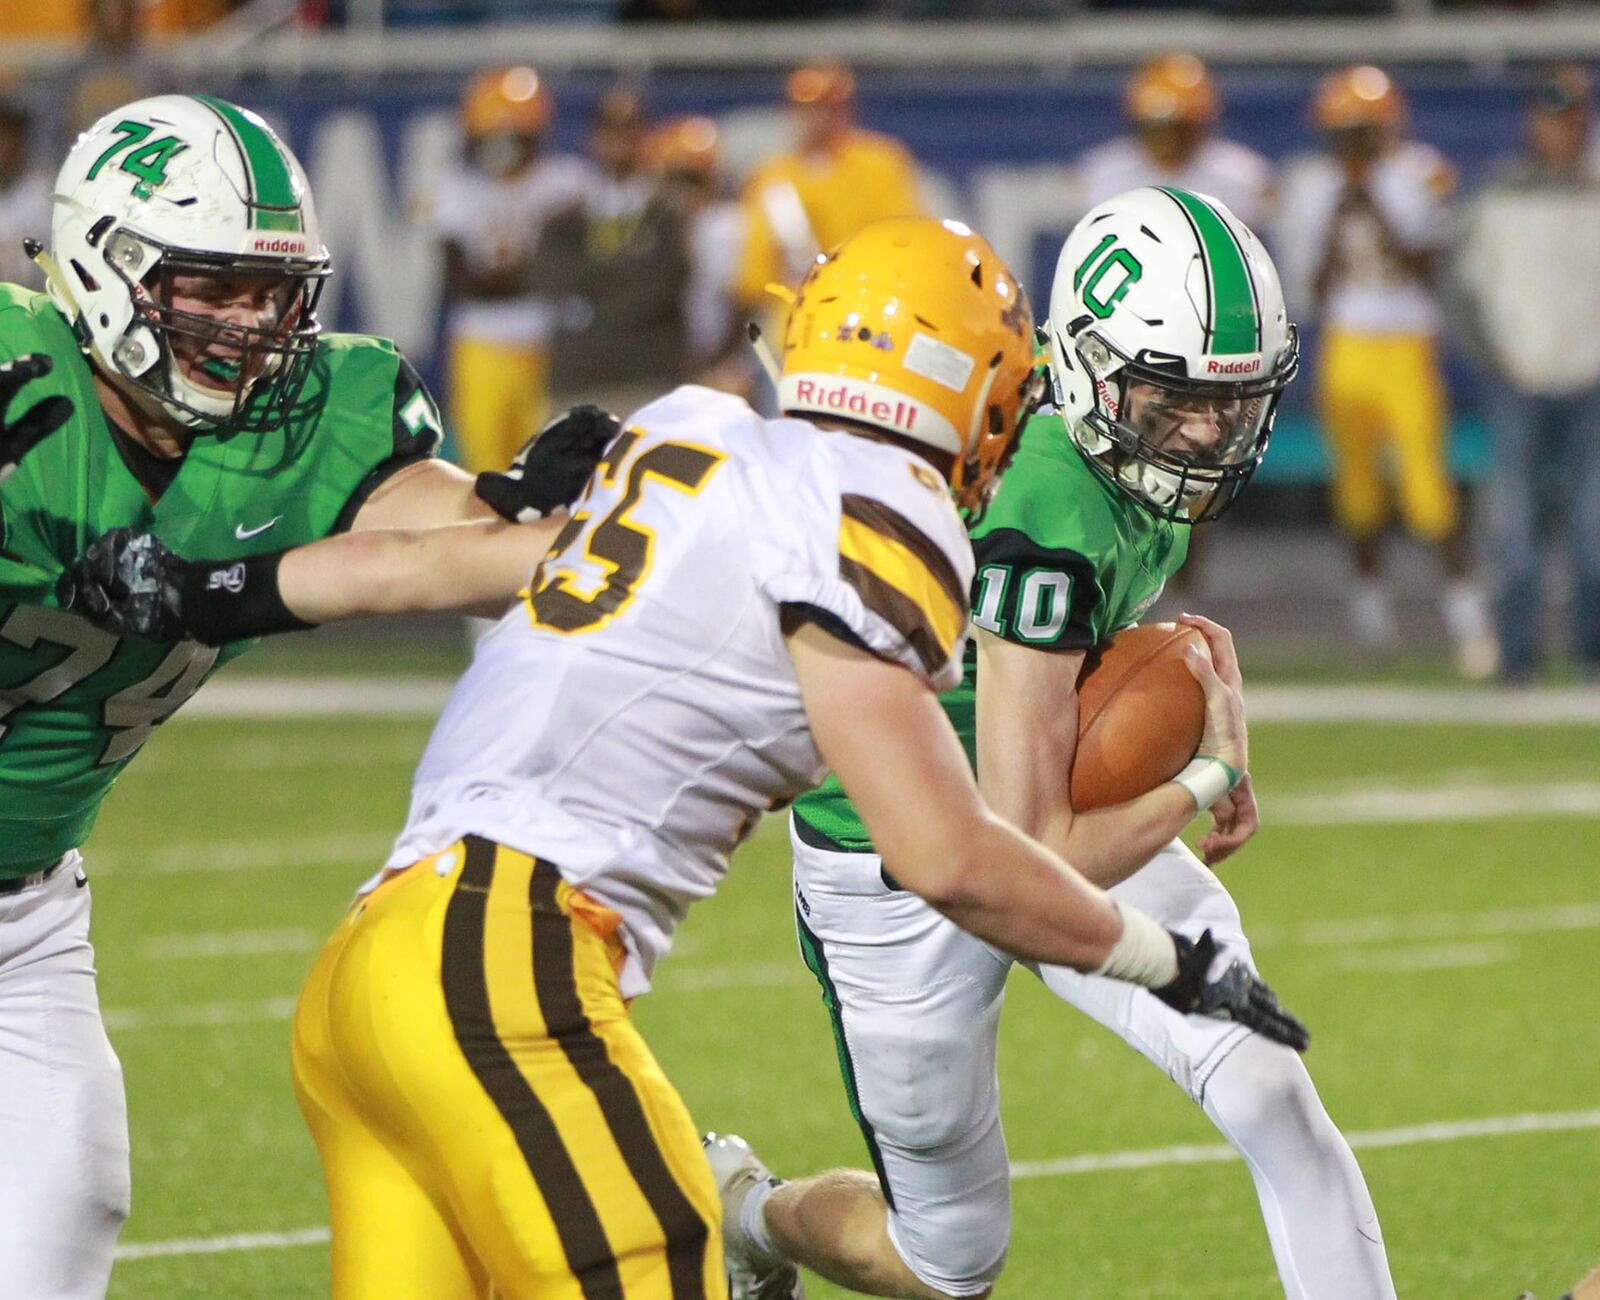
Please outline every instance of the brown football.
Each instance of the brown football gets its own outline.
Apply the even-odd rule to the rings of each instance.
[[[1079,705],[1078,742],[1069,782],[1073,808],[1082,811],[1126,802],[1172,779],[1192,759],[1203,734],[1205,706],[1203,690],[1183,660],[1183,647],[1191,641],[1205,648],[1204,638],[1197,630],[1168,622],[1126,628],[1089,652],[1078,686]]]

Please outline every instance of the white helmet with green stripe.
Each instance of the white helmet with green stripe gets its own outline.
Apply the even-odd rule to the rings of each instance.
[[[198,95],[163,95],[138,100],[106,115],[76,140],[58,175],[53,200],[50,254],[44,259],[52,298],[73,324],[81,343],[104,373],[184,425],[203,430],[264,429],[280,422],[303,384],[319,329],[315,308],[329,264],[303,169],[293,154],[259,116],[220,99]],[[248,310],[228,305],[237,299],[250,300]]]
[[[1145,187],[1125,192],[1095,207],[1074,228],[1061,251],[1049,300],[1048,355],[1056,404],[1074,440],[1096,471],[1162,518],[1199,523],[1220,517],[1247,483],[1266,450],[1279,396],[1298,368],[1298,334],[1288,321],[1278,273],[1259,239],[1217,199],[1173,188]]]

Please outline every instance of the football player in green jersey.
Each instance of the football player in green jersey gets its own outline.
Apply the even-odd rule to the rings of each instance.
[[[1209,867],[1239,848],[1258,825],[1244,754],[1207,752],[1175,780],[1119,807],[1075,812],[1067,788],[1077,736],[1077,683],[1088,649],[1140,618],[1184,560],[1191,526],[1224,513],[1265,453],[1278,396],[1297,370],[1297,348],[1273,265],[1256,237],[1217,201],[1173,189],[1141,188],[1090,211],[1064,244],[1053,285],[1047,348],[1057,411],[1032,420],[987,512],[973,524],[975,646],[963,685],[943,698],[993,807],[1100,883],[1182,933],[1209,930],[1225,951],[1252,960],[1236,905]],[[791,824],[800,943],[832,1016],[850,1104],[867,1140],[876,1175],[844,1171],[778,1184],[739,1138],[708,1138],[708,1153],[722,1184],[734,1300],[785,1300],[801,1295],[792,1260],[865,1294],[926,1298],[987,1296],[1003,1266],[1010,1226],[1008,1161],[999,1118],[994,1049],[1009,958],[947,922],[886,875],[855,810],[832,780],[796,801]],[[1180,1015],[1135,989],[1054,967],[1028,965],[1050,990],[1124,1038],[1198,1102],[1251,1168],[1285,1293],[1294,1300],[1391,1300],[1394,1294],[1375,1212],[1360,1170],[1296,1054],[1242,1027]],[[1221,679],[1241,688],[1231,637],[1207,619],[1185,619],[1205,632]],[[1195,856],[1175,837],[1198,812],[1210,810],[1214,823]]]
[[[0,399],[26,412],[0,430],[0,1089],[0,1291],[33,1299],[102,1297],[129,1197],[128,1138],[120,1068],[101,1024],[88,934],[89,892],[78,852],[115,777],[156,727],[249,642],[120,636],[60,607],[56,583],[80,551],[119,527],[150,533],[180,550],[242,561],[341,531],[462,524],[510,528],[520,503],[479,498],[471,478],[434,457],[441,434],[438,411],[413,370],[386,339],[322,333],[316,307],[329,262],[301,165],[258,116],[212,97],[171,95],[139,100],[106,116],[76,140],[56,181],[49,249],[35,251],[48,276],[48,295],[0,285]]]

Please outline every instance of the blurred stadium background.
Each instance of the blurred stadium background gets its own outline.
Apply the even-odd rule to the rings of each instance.
[[[94,0],[0,0],[0,92],[24,120],[30,165],[52,170],[85,111],[158,88],[218,93],[264,113],[305,160],[336,269],[322,311],[331,326],[394,336],[447,405],[446,258],[433,215],[462,144],[461,92],[487,66],[530,65],[554,97],[548,148],[581,153],[597,104],[619,85],[640,96],[651,122],[704,113],[719,125],[723,197],[791,138],[783,79],[796,65],[843,59],[853,68],[858,122],[901,140],[915,158],[925,204],[985,232],[1044,301],[1058,241],[1086,205],[1079,157],[1125,130],[1124,87],[1144,60],[1177,49],[1205,59],[1221,97],[1217,131],[1279,164],[1320,147],[1308,109],[1320,76],[1346,63],[1381,63],[1406,97],[1409,135],[1439,150],[1468,193],[1521,144],[1529,88],[1553,60],[1600,61],[1600,12],[1592,3],[1491,5],[1462,0],[841,0],[808,6],[747,0]],[[1600,1253],[1600,983],[1594,975],[1600,912],[1600,696],[1583,667],[1555,655],[1537,691],[1460,685],[1437,608],[1438,570],[1420,546],[1394,538],[1400,641],[1378,654],[1358,650],[1347,628],[1352,569],[1326,506],[1329,465],[1308,375],[1293,389],[1264,469],[1208,548],[1198,582],[1157,611],[1193,606],[1235,627],[1256,701],[1255,760],[1268,828],[1229,873],[1270,977],[1318,1031],[1313,1067],[1333,1114],[1362,1147],[1403,1297],[1512,1297],[1526,1285],[1553,1296]],[[106,1015],[128,1076],[134,1129],[135,1208],[112,1294],[140,1298],[325,1295],[321,1185],[288,1088],[286,1014],[315,945],[400,823],[412,764],[466,643],[452,621],[288,639],[230,671],[153,741],[112,798],[89,849]],[[1116,1295],[1225,1300],[1279,1295],[1245,1171],[1217,1154],[1211,1129],[1138,1061],[1019,981],[1005,1035],[1006,1114],[1020,1176],[1017,1235],[1001,1295],[1037,1300]],[[785,851],[775,823],[746,849],[724,896],[699,912],[640,1019],[701,1124],[748,1133],[784,1171],[862,1159],[837,1080],[825,1017],[792,950]],[[1450,463],[1462,486],[1474,567],[1485,590],[1496,580],[1481,521],[1494,466],[1482,370],[1453,345],[1446,355]],[[1558,629],[1567,615],[1557,582],[1542,616]],[[1572,228],[1573,249],[1600,241],[1600,226]],[[1296,231],[1268,225],[1275,253]]]

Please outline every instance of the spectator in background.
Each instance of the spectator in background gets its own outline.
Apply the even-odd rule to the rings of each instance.
[[[578,200],[597,178],[579,158],[547,154],[544,143],[555,112],[551,92],[536,72],[525,66],[485,70],[469,84],[460,103],[465,140],[462,160],[441,179],[432,219],[445,249],[450,408],[462,464],[471,471],[503,468],[541,425],[549,408],[547,390],[553,307],[533,286],[533,259],[542,228],[554,213]]]
[[[686,220],[690,271],[684,304],[688,370],[695,382],[747,397],[751,387],[750,356],[744,340],[742,315],[736,308],[735,286],[745,241],[745,215],[740,205],[727,197],[723,184],[717,126],[710,118],[694,116],[671,119],[650,132],[646,151],[664,199],[680,211]]]
[[[1456,183],[1452,166],[1432,147],[1402,138],[1406,106],[1389,77],[1375,66],[1356,66],[1328,74],[1314,97],[1313,118],[1325,151],[1292,164],[1284,176],[1278,242],[1287,285],[1322,326],[1317,398],[1332,458],[1334,513],[1352,543],[1357,574],[1349,602],[1353,629],[1362,644],[1383,649],[1397,639],[1391,597],[1382,579],[1381,537],[1391,518],[1390,488],[1384,468],[1385,451],[1394,453],[1400,513],[1411,531],[1437,549],[1447,578],[1440,588],[1441,610],[1463,675],[1479,679],[1495,672],[1496,649],[1486,603],[1469,574],[1469,553],[1447,464],[1445,394],[1436,351],[1441,313],[1434,288],[1436,254],[1447,239],[1446,203]]]
[[[1546,72],[1535,85],[1527,116],[1527,150],[1501,168],[1474,197],[1466,212],[1453,266],[1462,309],[1455,314],[1466,342],[1485,366],[1485,406],[1493,436],[1495,471],[1490,490],[1490,537],[1499,586],[1496,604],[1502,679],[1516,684],[1532,680],[1537,664],[1541,618],[1540,527],[1547,488],[1560,496],[1572,582],[1570,617],[1575,657],[1590,672],[1600,669],[1600,242],[1600,170],[1590,149],[1594,106],[1586,71],[1569,64]]]
[[[201,31],[217,23],[243,4],[245,0],[145,0],[146,14],[146,30],[159,37],[178,35]]]
[[[161,76],[147,39],[148,31],[140,13],[139,0],[87,0],[87,47],[73,74],[68,123],[71,136],[75,136],[124,103],[161,91]]]
[[[30,163],[31,113],[19,100],[0,97],[0,282],[18,284],[41,292],[45,288],[43,274],[23,250],[22,241],[29,236],[47,244],[50,229],[52,177],[45,169]]]
[[[739,302],[749,307],[761,303],[768,283],[797,284],[819,251],[833,247],[876,219],[925,214],[910,153],[897,140],[855,126],[854,80],[847,66],[835,63],[802,66],[787,78],[787,95],[796,126],[796,147],[762,164],[750,177],[743,192],[747,238],[738,283]]]
[[[558,407],[591,401],[624,417],[681,381],[687,372],[685,305],[691,271],[688,215],[667,199],[645,163],[646,114],[637,93],[614,88],[598,100],[588,135],[588,148],[599,178],[547,224],[537,260],[536,282],[560,304],[552,358],[552,393]]]
[[[1105,142],[1085,153],[1080,161],[1081,205],[1085,211],[1127,190],[1145,185],[1174,186],[1220,198],[1246,225],[1259,230],[1267,223],[1273,197],[1271,165],[1260,154],[1237,142],[1217,137],[1213,131],[1220,112],[1220,97],[1205,63],[1187,53],[1168,53],[1149,60],[1131,76],[1124,91],[1124,110],[1134,133]]]

